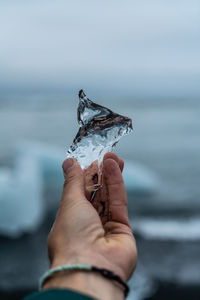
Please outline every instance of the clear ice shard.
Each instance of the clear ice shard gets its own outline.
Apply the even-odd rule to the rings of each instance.
[[[103,157],[105,153],[112,151],[122,136],[129,134],[133,130],[132,125],[132,120],[129,118],[118,114],[105,107],[95,103],[87,98],[83,90],[79,90],[79,103],[77,113],[78,122],[80,127],[78,132],[72,144],[67,152],[67,157],[75,158],[83,169],[88,167],[90,164],[96,160],[98,160],[98,166],[102,161]]]

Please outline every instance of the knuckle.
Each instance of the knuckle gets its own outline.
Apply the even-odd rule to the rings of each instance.
[[[76,177],[75,175],[77,175],[73,172],[69,172],[71,173],[67,174],[66,178],[65,176],[64,187],[65,187],[70,183],[74,181],[75,181]]]

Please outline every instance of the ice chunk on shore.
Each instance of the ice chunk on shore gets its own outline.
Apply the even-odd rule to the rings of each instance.
[[[31,232],[37,229],[42,220],[44,213],[44,202],[42,198],[42,176],[39,163],[36,156],[25,155],[18,157],[13,172],[8,169],[0,169],[0,234],[15,238],[19,237],[24,232]]]
[[[149,239],[160,240],[166,240],[183,241],[187,240],[189,241],[200,240],[200,217],[186,218],[179,219],[175,218],[164,218],[156,219],[152,217],[143,217],[141,218],[135,218],[133,222],[131,219],[131,224],[135,232],[136,232],[145,238]]]
[[[115,113],[109,109],[93,102],[87,98],[83,90],[80,90],[79,95],[79,104],[77,113],[78,121],[80,127],[78,132],[72,144],[67,152],[67,157],[71,157],[76,159],[78,161],[82,168],[87,168],[93,161],[98,160],[99,165],[102,160],[105,153],[112,151],[122,136],[129,134],[132,130],[132,120],[129,118]]]

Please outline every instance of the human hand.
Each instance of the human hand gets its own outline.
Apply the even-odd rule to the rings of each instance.
[[[75,160],[71,159],[65,160],[63,164],[65,179],[62,198],[56,219],[49,235],[48,242],[48,248],[51,267],[67,264],[90,264],[102,268],[108,269],[118,275],[125,281],[129,279],[136,265],[137,259],[137,249],[128,218],[126,193],[121,171],[124,162],[113,153],[109,153],[104,156],[102,174],[103,187],[96,193],[94,206],[88,200],[89,195],[85,188],[85,181],[88,176],[94,172],[95,167],[88,168],[88,170],[83,171]],[[97,211],[102,201],[105,203],[103,214],[101,208],[100,217]]]

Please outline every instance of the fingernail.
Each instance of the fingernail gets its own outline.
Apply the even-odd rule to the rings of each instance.
[[[65,174],[66,174],[73,165],[74,161],[73,163],[73,159],[70,158],[70,159],[65,160],[63,163],[62,167]]]

